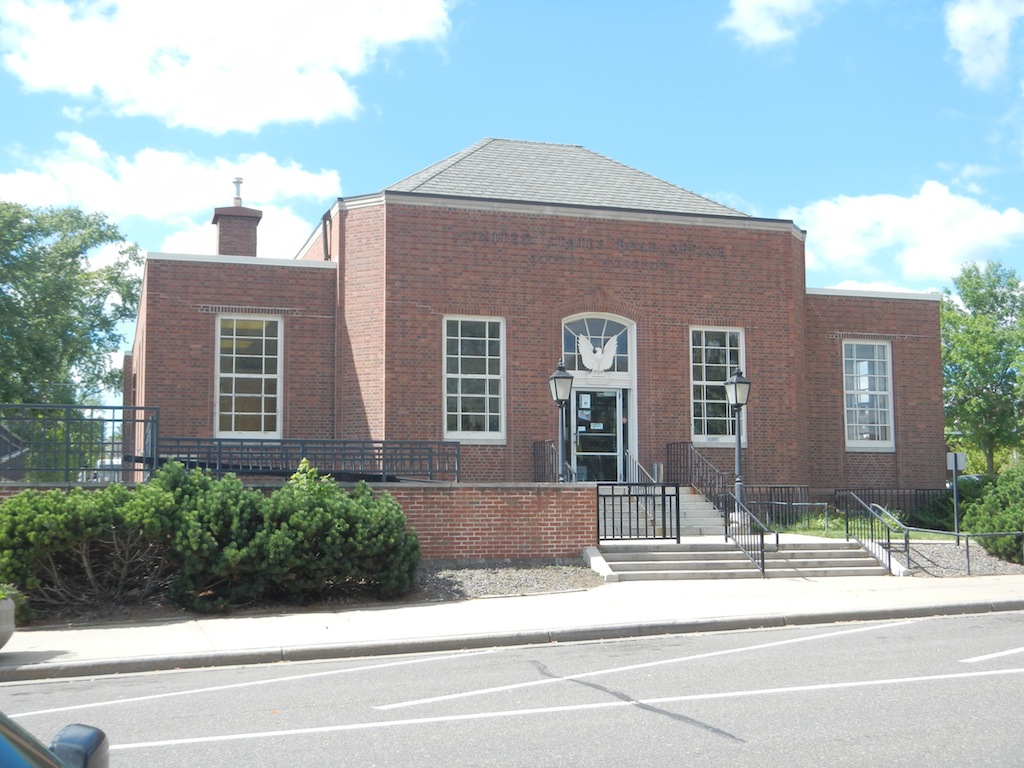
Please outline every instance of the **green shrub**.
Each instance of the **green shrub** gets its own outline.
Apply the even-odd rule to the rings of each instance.
[[[264,527],[258,538],[262,566],[271,594],[280,599],[304,602],[347,588],[369,588],[380,597],[394,597],[410,590],[420,555],[416,535],[405,529],[405,516],[390,496],[375,497],[366,484],[362,482],[349,494],[330,477],[322,477],[304,460],[290,480],[270,497]]]
[[[268,498],[230,474],[219,480],[202,470],[187,471],[180,463],[169,463],[157,472],[152,481],[129,490],[118,484],[95,490],[24,491],[0,503],[0,582],[16,585],[29,600],[29,606],[43,614],[68,606],[78,609],[136,602],[164,591],[185,608],[207,611],[254,603],[269,598],[303,603],[346,588],[368,589],[384,599],[410,591],[421,552],[398,504],[387,494],[375,496],[367,484],[359,484],[350,494],[304,462],[288,483]]]
[[[908,520],[908,524],[915,527],[948,531],[955,531],[952,489],[946,495],[924,507],[913,510]],[[959,510],[962,522],[966,508],[984,495],[986,487],[994,481],[994,476],[977,476],[971,475],[958,478],[957,488],[959,499]]]
[[[993,483],[987,484],[981,497],[966,505],[963,521],[963,529],[972,533],[986,533],[1024,531],[1024,463],[1005,470]],[[1024,533],[1013,535],[989,537],[980,537],[978,541],[988,553],[1010,562],[1024,563]]]
[[[350,499],[358,513],[352,517],[353,578],[372,585],[377,596],[386,599],[409,593],[414,586],[416,569],[421,557],[419,543],[415,533],[407,528],[405,515],[398,503],[387,492],[375,496],[367,483],[359,483],[350,494]]]
[[[102,489],[38,492],[29,489],[0,503],[0,581],[16,584],[25,594],[32,612],[47,613],[69,606],[77,608],[141,601],[165,588],[168,570],[165,546],[171,518],[171,498],[150,492],[135,493],[117,484]]]
[[[170,494],[174,501],[175,511],[170,548],[176,572],[170,586],[171,598],[187,607],[203,611],[219,610],[231,605],[240,605],[260,600],[265,590],[263,574],[250,546],[263,524],[265,497],[258,491],[245,487],[237,477],[229,474],[219,480],[199,469],[188,471],[179,463],[171,462],[157,472],[151,484]]]

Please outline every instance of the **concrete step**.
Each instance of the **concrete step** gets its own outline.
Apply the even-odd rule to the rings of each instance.
[[[883,576],[888,575],[888,571],[876,561],[874,566],[863,565],[851,567],[825,567],[775,568],[766,566],[765,578],[816,578],[846,576]]]
[[[600,547],[608,580],[741,578],[760,577],[760,573],[751,561],[732,543],[716,536],[706,540],[692,540],[681,543],[652,541],[606,542]],[[885,575],[888,571],[855,542],[823,540],[783,542],[774,551],[774,540],[765,556],[765,576],[772,578],[799,578],[839,576]]]
[[[732,570],[748,567],[754,567],[750,560],[741,555],[741,557],[701,560],[656,561],[650,560],[624,561],[609,563],[616,573],[660,571],[697,571]]]
[[[614,552],[603,552],[606,562],[617,565],[627,566],[633,563],[640,563],[709,562],[733,560],[741,558],[746,559],[736,548],[729,550],[708,550],[689,552],[655,551]]]
[[[667,580],[696,580],[719,579],[737,579],[762,578],[760,573],[751,563],[749,568],[728,569],[708,571],[655,571],[614,573],[614,578],[608,578],[609,581],[644,581]]]

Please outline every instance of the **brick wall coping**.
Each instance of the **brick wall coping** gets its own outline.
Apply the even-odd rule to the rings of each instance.
[[[942,298],[941,294],[935,293],[930,293],[862,290],[821,288],[814,288],[808,287],[805,292],[809,295],[836,296],[858,298],[871,298],[905,300],[918,300],[939,302]]]
[[[556,203],[548,203],[480,198],[452,197],[404,192],[386,191],[352,198],[339,198],[331,210],[332,217],[341,212],[386,204],[506,213],[517,213],[538,216],[561,216],[575,219],[590,218],[606,221],[634,221],[733,229],[777,231],[792,234],[803,242],[807,233],[790,220],[760,218],[745,216],[722,216],[641,209],[607,208]],[[318,227],[307,244],[320,232]]]
[[[337,270],[337,262],[290,259],[269,258],[261,257],[257,258],[240,256],[197,255],[157,253],[149,252],[146,260],[176,261],[181,262],[233,264],[252,266],[288,267],[299,269],[307,268]]]

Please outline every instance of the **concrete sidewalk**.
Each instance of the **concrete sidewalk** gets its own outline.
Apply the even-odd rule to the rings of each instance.
[[[223,665],[319,659],[539,643],[862,620],[1024,610],[1024,575],[952,578],[851,577],[606,583],[588,591],[342,610],[331,612],[189,619],[146,624],[56,628],[19,628],[0,652],[0,681],[6,681]]]

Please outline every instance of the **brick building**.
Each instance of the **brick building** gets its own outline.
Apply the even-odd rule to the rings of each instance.
[[[254,258],[259,212],[237,205],[216,210],[219,256],[148,255],[135,346],[126,360],[125,404],[159,406],[161,436],[458,441],[463,483],[529,483],[537,478],[536,448],[556,435],[557,419],[546,380],[561,358],[574,377],[565,455],[580,481],[621,479],[632,460],[649,469],[666,460],[669,445],[689,443],[724,471],[731,470],[735,437],[722,382],[737,367],[752,381],[750,403],[743,413],[744,473],[751,482],[807,486],[818,494],[838,487],[935,488],[945,483],[938,296],[855,293],[805,287],[804,233],[789,221],[751,217],[576,146],[487,139],[376,193],[337,199],[295,258]]]

